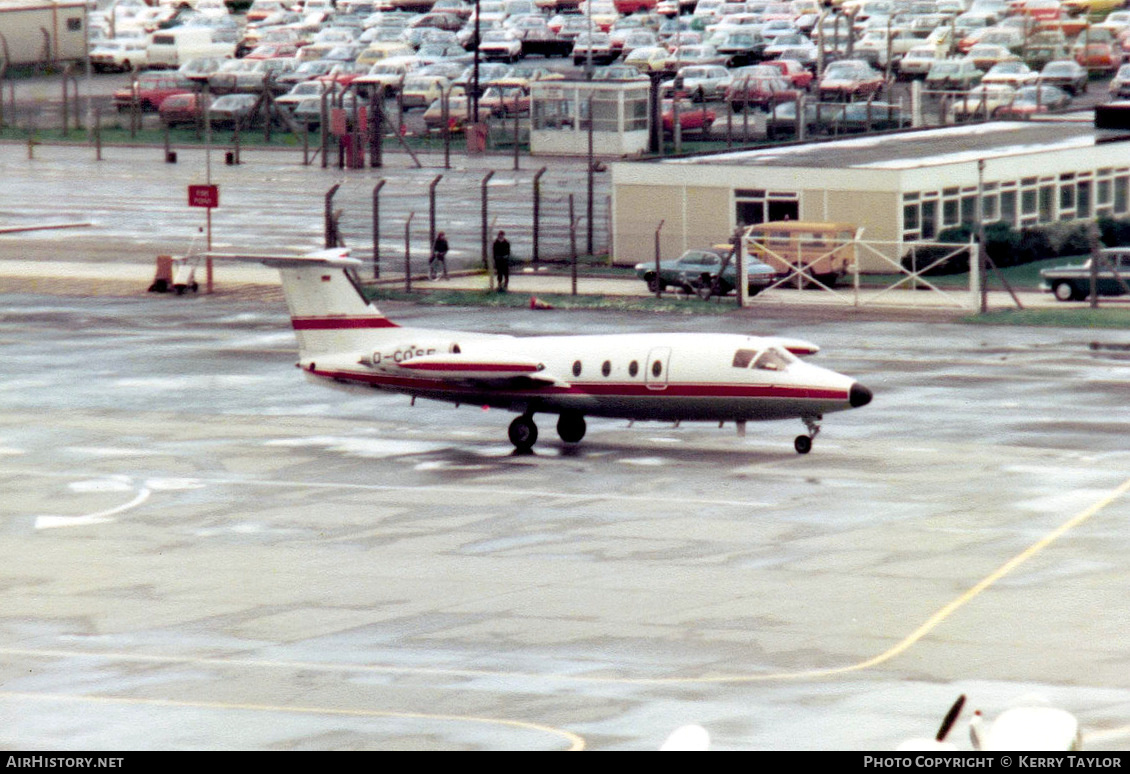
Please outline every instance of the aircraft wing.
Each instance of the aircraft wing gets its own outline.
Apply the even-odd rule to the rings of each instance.
[[[427,376],[437,378],[499,383],[520,379],[568,388],[569,383],[545,371],[545,364],[525,358],[502,355],[478,356],[455,353],[445,353],[414,357],[399,364],[401,369]]]
[[[274,268],[294,268],[306,266],[341,267],[356,267],[364,264],[361,260],[350,257],[348,248],[330,248],[305,254],[286,256],[263,254],[246,254],[206,253],[204,257],[237,262],[257,262]]]

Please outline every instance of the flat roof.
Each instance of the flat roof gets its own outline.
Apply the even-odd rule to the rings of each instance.
[[[789,167],[892,170],[921,168],[1002,157],[1028,155],[1062,149],[1077,149],[1093,147],[1107,137],[1107,133],[1095,130],[1090,113],[1087,121],[1034,121],[992,122],[949,127],[855,136],[847,139],[811,142],[662,160],[666,164],[717,165],[752,167]]]

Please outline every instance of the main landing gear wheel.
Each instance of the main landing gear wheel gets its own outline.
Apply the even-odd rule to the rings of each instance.
[[[557,431],[560,438],[567,443],[577,443],[582,440],[586,432],[587,427],[583,415],[575,412],[564,412],[560,414],[557,426]]]
[[[531,415],[521,415],[513,420],[509,427],[508,434],[510,440],[517,450],[524,452],[530,451],[538,439],[538,429]]]
[[[808,435],[801,435],[796,437],[794,441],[794,447],[797,453],[803,455],[809,453],[811,450],[814,438],[818,435],[820,428],[819,422],[822,417],[803,417],[802,419],[808,430]]]

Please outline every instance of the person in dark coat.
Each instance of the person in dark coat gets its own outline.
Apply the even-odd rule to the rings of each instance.
[[[444,279],[448,279],[446,263],[446,257],[449,247],[445,236],[445,232],[439,231],[432,248],[432,255],[429,265],[429,277],[433,280],[437,279],[441,270]]]
[[[504,292],[508,290],[511,250],[509,241],[505,237],[505,231],[499,231],[498,235],[492,246],[492,253],[498,281],[498,292]]]

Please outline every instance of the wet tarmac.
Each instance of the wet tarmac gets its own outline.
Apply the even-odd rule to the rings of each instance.
[[[1078,715],[1087,749],[1130,747],[1130,658],[1125,651],[1130,457],[1125,385],[1130,377],[1130,334],[1121,331],[1003,328],[937,323],[756,318],[752,328],[811,339],[823,346],[816,362],[856,377],[876,392],[871,406],[827,418],[810,456],[791,451],[800,422],[752,423],[744,439],[728,427],[591,420],[587,439],[573,450],[556,441],[547,417],[535,455],[515,456],[505,436],[509,414],[379,394],[340,393],[305,383],[293,368],[294,342],[281,304],[241,302],[229,297],[84,299],[10,294],[0,312],[0,531],[0,746],[22,749],[654,749],[680,724],[702,723],[718,749],[892,749],[907,737],[931,735],[959,692],[989,717],[1034,695]],[[713,330],[736,319],[561,311],[431,309],[397,305],[385,310],[404,323],[512,333]]]

